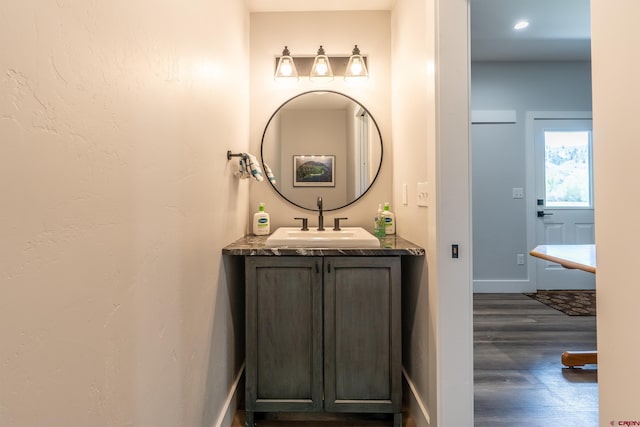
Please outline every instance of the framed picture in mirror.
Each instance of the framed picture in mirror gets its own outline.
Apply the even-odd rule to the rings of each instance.
[[[335,187],[335,155],[293,155],[293,187]]]

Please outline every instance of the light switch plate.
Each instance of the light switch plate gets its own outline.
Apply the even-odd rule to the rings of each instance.
[[[403,205],[408,205],[408,192],[407,185],[408,184],[404,183],[402,185],[402,199]]]
[[[428,183],[426,182],[418,182],[417,185],[417,206],[421,206],[428,207],[428,196],[429,198],[428,189]]]
[[[524,192],[523,188],[512,188],[512,198],[515,199],[523,199],[524,197]]]

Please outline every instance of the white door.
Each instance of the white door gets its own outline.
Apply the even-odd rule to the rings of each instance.
[[[594,244],[593,184],[592,171],[592,124],[590,119],[535,119],[534,125],[536,199],[536,245],[545,244]],[[537,289],[595,289],[595,278],[593,274],[577,270],[568,270],[557,264],[537,259],[536,266]]]

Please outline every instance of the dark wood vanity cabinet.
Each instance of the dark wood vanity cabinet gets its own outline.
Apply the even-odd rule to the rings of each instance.
[[[401,351],[400,298],[401,287],[400,256],[366,257],[248,256],[245,263],[246,283],[246,410],[247,426],[253,427],[254,412],[354,412],[393,413],[395,426],[401,425]]]
[[[323,312],[322,259],[302,257],[246,257],[246,384],[245,394],[247,419],[250,412],[291,411],[321,411],[323,404]]]

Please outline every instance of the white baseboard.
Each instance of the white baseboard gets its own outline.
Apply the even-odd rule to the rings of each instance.
[[[412,417],[415,421],[417,426],[430,426],[431,424],[429,412],[422,398],[418,392],[413,382],[404,368],[402,368],[403,377],[410,392],[409,398],[410,400],[409,405]],[[220,413],[214,427],[231,427],[236,413],[239,385],[245,369],[244,362],[238,373],[230,390]]]
[[[415,422],[416,426],[420,427],[423,426],[427,427],[431,425],[430,414],[422,398],[418,392],[413,382],[406,371],[403,366],[402,370],[403,376],[410,393],[408,397],[409,401],[409,407],[411,415]]]
[[[214,427],[231,427],[236,413],[239,387],[241,379],[244,373],[245,363],[243,364],[238,372],[220,413]]]
[[[473,293],[516,293],[535,292],[537,287],[529,280],[473,280]]]

